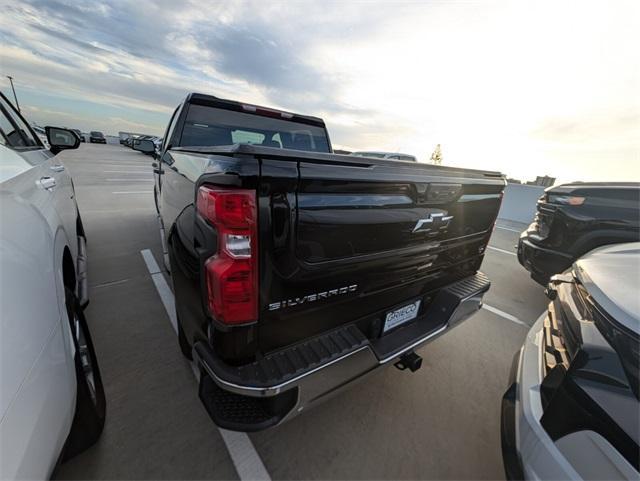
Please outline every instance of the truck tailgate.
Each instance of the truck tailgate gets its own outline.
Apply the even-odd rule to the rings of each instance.
[[[337,161],[306,159],[290,160],[262,158],[259,195],[260,251],[260,299],[259,346],[266,353],[353,321],[370,338],[381,336],[385,312],[421,299],[420,312],[426,311],[430,294],[450,282],[475,273],[479,267],[500,206],[504,184],[503,176],[495,173],[446,168],[421,164],[365,159],[355,162],[344,156],[331,156],[345,159]]]

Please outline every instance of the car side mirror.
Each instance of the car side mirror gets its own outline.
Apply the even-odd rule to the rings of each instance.
[[[52,153],[56,154],[63,150],[76,149],[80,146],[80,139],[78,135],[71,130],[57,127],[46,126],[45,130],[50,149]]]
[[[135,143],[134,144],[133,149],[142,152],[146,154],[155,153],[155,147],[154,143],[150,140],[144,139],[146,140],[139,140]]]

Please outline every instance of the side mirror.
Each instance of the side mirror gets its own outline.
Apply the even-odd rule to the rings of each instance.
[[[71,130],[57,127],[46,126],[45,129],[46,134],[50,147],[52,153],[56,154],[63,150],[76,149],[80,146],[80,139],[78,135]]]
[[[154,143],[150,140],[144,139],[146,140],[139,140],[135,142],[133,148],[138,151],[148,154],[155,153],[155,147]]]

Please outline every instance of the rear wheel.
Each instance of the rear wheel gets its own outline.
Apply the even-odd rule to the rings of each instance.
[[[86,320],[75,296],[70,290],[66,289],[66,304],[75,350],[74,358],[77,384],[76,407],[71,430],[66,443],[62,460],[64,461],[82,452],[95,443],[101,435],[104,426],[106,410],[106,400],[96,355]]]

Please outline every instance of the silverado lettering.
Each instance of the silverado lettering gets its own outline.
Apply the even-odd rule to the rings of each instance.
[[[329,298],[334,296],[348,294],[357,290],[357,284],[339,288],[307,295],[301,298],[290,299],[269,304],[269,310],[271,311],[280,309],[284,307],[290,307],[306,303]]]

